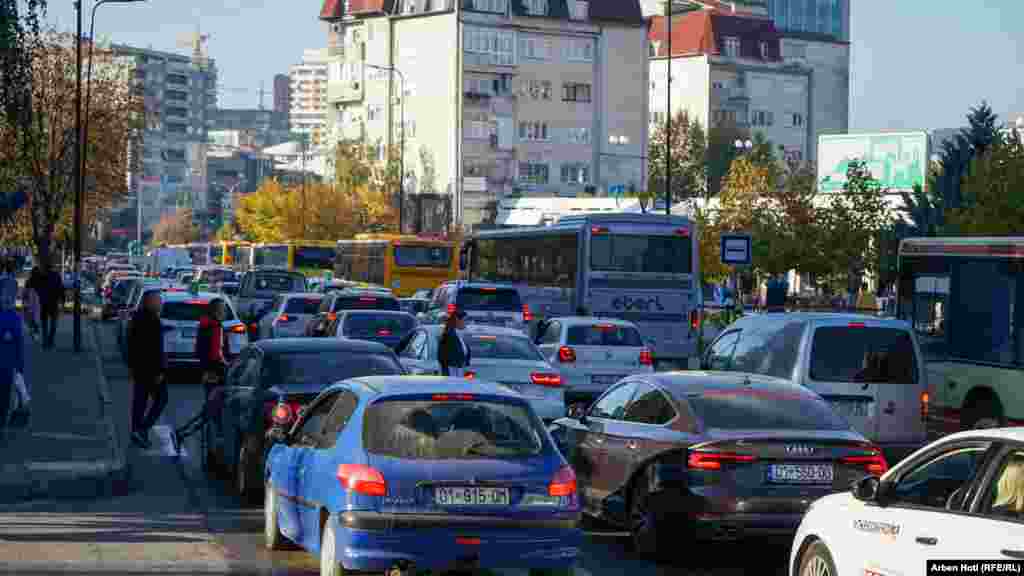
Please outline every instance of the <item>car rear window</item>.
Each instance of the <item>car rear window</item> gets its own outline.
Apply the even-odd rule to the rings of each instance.
[[[220,290],[225,294],[234,295],[238,294],[239,288],[237,284],[230,285],[223,285]]]
[[[602,346],[642,347],[643,343],[639,331],[634,327],[609,324],[595,324],[593,325],[582,325],[570,326],[567,331],[567,345]]]
[[[456,305],[464,310],[522,312],[522,302],[518,291],[514,289],[504,288],[487,289],[483,288],[463,288],[457,291]]]
[[[281,274],[277,275],[262,274],[255,277],[250,285],[250,291],[257,293],[278,293],[287,292],[303,288],[304,280],[294,276]]]
[[[771,392],[755,390],[731,390],[707,392],[700,396],[690,396],[687,400],[693,412],[703,423],[706,428],[756,430],[849,430],[849,424],[834,412],[825,401],[806,394]]]
[[[391,314],[352,314],[345,317],[343,329],[343,334],[352,337],[395,336],[403,336],[415,327],[415,319],[409,315]]]
[[[537,348],[526,338],[513,336],[477,335],[463,335],[471,351],[471,356],[475,358],[503,359],[512,360],[528,360],[532,361],[543,360],[543,357]]]
[[[893,384],[916,384],[918,380],[916,356],[910,333],[906,330],[894,328],[848,326],[820,327],[814,333],[811,352],[810,379],[821,382],[835,382]]]
[[[325,386],[344,379],[377,375],[399,375],[405,372],[394,356],[390,355],[344,350],[317,350],[275,354],[266,359],[267,368],[264,376],[267,382],[279,385],[291,385],[321,383]]]
[[[201,317],[207,314],[208,306],[208,300],[195,300],[164,302],[161,309],[161,318],[173,321],[199,321]],[[225,306],[225,321],[231,321],[236,319],[230,307]]]
[[[354,309],[367,309],[400,311],[401,310],[398,300],[392,297],[382,296],[364,295],[366,296],[345,296],[336,298],[333,307],[334,311]]]
[[[464,400],[456,401],[411,400],[394,400],[384,399],[370,405],[364,418],[363,439],[369,453],[397,458],[418,460],[511,459],[535,456],[541,453],[543,444],[538,422],[527,406],[493,401]]]
[[[313,297],[301,297],[299,298],[290,298],[286,303],[284,312],[288,314],[301,314],[312,315],[316,314],[321,303],[321,299]]]

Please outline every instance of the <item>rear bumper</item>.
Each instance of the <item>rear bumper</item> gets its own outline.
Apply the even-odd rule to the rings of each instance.
[[[729,541],[742,539],[746,537],[771,537],[776,536],[791,537],[795,534],[804,514],[785,513],[781,514],[747,514],[737,513],[720,515],[698,515],[693,520],[694,535],[697,540],[714,541]]]
[[[578,514],[566,519],[526,520],[465,516],[401,514],[393,515],[365,512],[346,512],[329,520],[339,524],[337,548],[342,554],[341,562],[346,570],[384,572],[396,564],[411,563],[416,569],[437,571],[484,568],[569,568],[577,562],[582,544],[582,532],[578,527]]]

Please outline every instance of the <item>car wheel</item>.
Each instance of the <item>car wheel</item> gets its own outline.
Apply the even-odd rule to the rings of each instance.
[[[263,484],[260,482],[259,467],[262,453],[262,449],[254,439],[240,440],[238,458],[235,470],[235,484],[237,492],[245,504],[256,504],[259,496],[258,487]]]
[[[335,523],[328,518],[324,525],[321,538],[320,555],[320,576],[343,576],[344,570],[337,556],[337,541]]]
[[[963,430],[971,430],[997,428],[1004,426],[1003,410],[998,400],[994,398],[983,398],[985,397],[972,400],[963,412],[964,416],[961,425]]]
[[[630,545],[632,550],[636,553],[646,557],[657,557],[660,537],[658,524],[659,516],[653,508],[648,490],[649,486],[647,472],[642,470],[633,482],[629,500],[629,513]]]
[[[264,507],[264,517],[265,525],[264,529],[265,547],[269,550],[282,550],[285,546],[285,537],[281,534],[278,522],[279,496],[270,484],[265,486]]]
[[[837,576],[837,571],[833,560],[827,547],[822,541],[818,540],[809,546],[802,554],[799,565],[799,576]]]

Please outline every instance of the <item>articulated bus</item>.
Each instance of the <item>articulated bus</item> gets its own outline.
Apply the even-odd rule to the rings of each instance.
[[[613,213],[564,216],[549,226],[533,226],[477,231],[463,247],[468,279],[517,285],[523,300],[538,318],[574,315],[578,306],[587,309],[591,315],[629,320],[638,325],[659,366],[686,366],[688,359],[697,355],[700,294],[699,252],[695,225],[686,217],[631,213]]]
[[[253,244],[251,266],[277,266],[301,272],[307,276],[319,276],[334,269],[336,256],[336,247],[334,242],[306,241],[299,242]]]
[[[913,324],[925,359],[930,392],[929,417],[934,431],[943,432],[994,426],[1024,426],[1024,398],[1019,391],[1024,375],[1024,237],[977,237],[935,238],[904,238],[899,248],[899,278],[897,292],[897,316]]]
[[[382,286],[391,289],[398,297],[408,297],[419,290],[435,288],[443,282],[458,278],[458,260],[455,256],[456,247],[454,242],[434,237],[388,234],[359,234],[354,239],[338,241],[335,273],[339,278]]]

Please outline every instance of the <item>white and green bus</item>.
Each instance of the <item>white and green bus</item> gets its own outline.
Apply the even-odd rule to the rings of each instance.
[[[1024,246],[1024,237],[1003,237],[914,238],[902,240],[899,251],[898,316],[915,326],[927,367],[930,396],[929,418],[935,430],[940,432],[1008,425],[1024,425]]]

